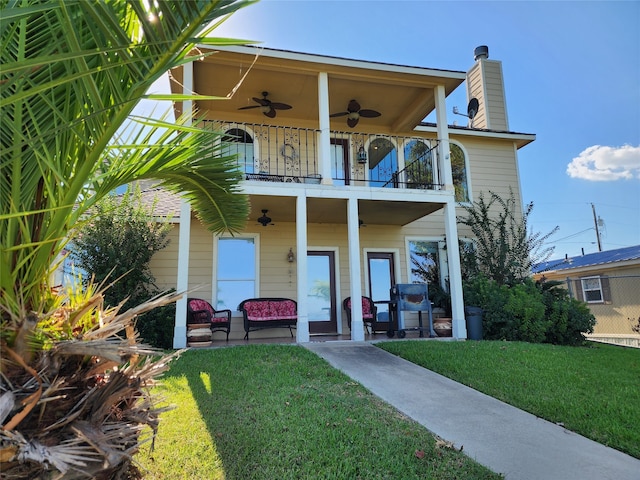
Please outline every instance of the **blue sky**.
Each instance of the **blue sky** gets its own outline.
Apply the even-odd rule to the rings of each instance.
[[[519,164],[524,202],[534,204],[529,224],[533,232],[547,233],[559,225],[559,231],[550,238],[550,245],[555,245],[554,258],[597,252],[592,203],[602,222],[600,227],[603,251],[640,244],[640,2],[462,1],[363,1],[263,0],[237,12],[214,32],[216,36],[240,38],[258,41],[264,47],[424,67],[466,71],[472,66],[474,47],[488,45],[490,58],[502,61],[510,127],[512,131],[537,134],[537,140],[519,151]],[[466,123],[466,119],[452,114],[453,105],[465,113],[467,102],[464,86],[447,99],[449,122]]]

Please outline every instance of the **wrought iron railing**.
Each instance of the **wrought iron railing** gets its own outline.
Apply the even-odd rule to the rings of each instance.
[[[437,150],[438,140],[426,138],[331,131],[331,177],[335,186],[345,185],[436,190],[441,188]],[[219,121],[205,121],[205,127],[224,132],[222,148],[224,154],[234,154],[239,167],[245,174],[246,180],[255,181],[319,183],[321,170],[319,163],[319,131],[314,129]]]

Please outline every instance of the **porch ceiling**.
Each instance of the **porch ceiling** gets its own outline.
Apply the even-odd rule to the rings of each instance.
[[[358,131],[374,130],[379,133],[390,132],[409,132],[435,108],[434,89],[435,85],[444,85],[447,96],[464,81],[464,72],[442,71],[336,59],[303,54],[289,55],[285,52],[265,54],[258,49],[245,47],[240,51],[219,51],[194,64],[194,85],[197,94],[227,97],[237,88],[234,94],[226,100],[209,100],[196,102],[200,112],[210,112],[210,118],[252,123],[286,124],[309,128],[318,128],[318,72],[325,71],[328,75],[329,101],[329,114],[345,111],[351,98],[357,100],[363,109],[378,110],[382,115],[376,118],[359,118]],[[259,109],[237,110],[242,107],[257,105],[251,98],[262,98],[262,91],[268,91],[270,101],[290,104],[291,110],[279,110],[273,119],[264,116]],[[350,130],[346,123],[346,116],[331,118],[331,130]],[[172,72],[175,81],[171,81],[173,93],[181,93],[182,68]]]
[[[364,225],[388,225],[403,226],[432,213],[442,208],[442,204],[434,203],[369,200],[359,199],[358,204],[359,216]],[[296,201],[294,197],[284,197],[260,195],[250,195],[251,210],[249,217],[249,224],[257,224],[257,219],[263,215],[262,210],[266,208],[274,226],[279,222],[296,222]],[[334,224],[347,224],[347,200],[331,198],[317,198],[309,197],[307,201],[307,223]]]

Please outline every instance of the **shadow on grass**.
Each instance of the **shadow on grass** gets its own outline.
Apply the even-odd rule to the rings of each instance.
[[[164,386],[158,389],[170,403],[178,403],[177,409],[162,416],[175,426],[160,425],[159,444],[166,435],[179,436],[171,443],[176,446],[170,461],[183,465],[206,461],[205,471],[190,471],[181,478],[267,479],[377,478],[488,479],[502,478],[454,450],[438,444],[428,431],[383,402],[311,352],[299,346],[255,345],[185,352],[163,379]],[[179,454],[180,435],[192,445]],[[154,469],[168,455],[156,455]],[[195,458],[174,458],[191,455],[194,448],[200,449]]]

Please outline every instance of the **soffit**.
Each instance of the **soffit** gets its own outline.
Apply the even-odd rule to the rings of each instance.
[[[442,208],[442,204],[415,202],[406,202],[360,199],[358,203],[359,218],[366,225],[387,225],[404,226]],[[250,195],[251,209],[248,224],[257,224],[257,218],[263,215],[262,209],[268,210],[268,214],[275,226],[279,222],[296,222],[296,201],[294,197],[283,197],[260,195]],[[309,197],[307,201],[307,224],[319,223],[324,224],[347,224],[347,201],[343,199]]]
[[[434,87],[443,84],[447,96],[464,81],[464,73],[396,66],[347,60],[331,62],[332,58],[298,55],[293,58],[264,55],[255,55],[261,51],[257,49],[246,49],[251,53],[240,53],[233,51],[217,51],[194,64],[194,86],[197,94],[216,96],[229,99],[217,101],[207,100],[197,102],[200,112],[210,112],[212,118],[243,122],[279,124],[297,124],[304,127],[318,128],[318,72],[327,72],[329,93],[329,112],[334,113],[345,111],[350,100],[356,99],[363,109],[378,110],[382,115],[376,118],[360,118],[358,130],[374,129],[380,132],[400,132],[413,130],[435,107]],[[241,107],[256,105],[252,98],[260,98],[263,91],[268,91],[270,101],[290,104],[293,108],[289,110],[279,110],[275,119],[264,117],[259,109],[237,110]],[[331,130],[348,129],[345,117],[331,118]],[[172,90],[176,93],[181,93],[182,71],[178,69],[172,73],[177,82],[172,82]],[[299,57],[312,59],[302,61]]]

